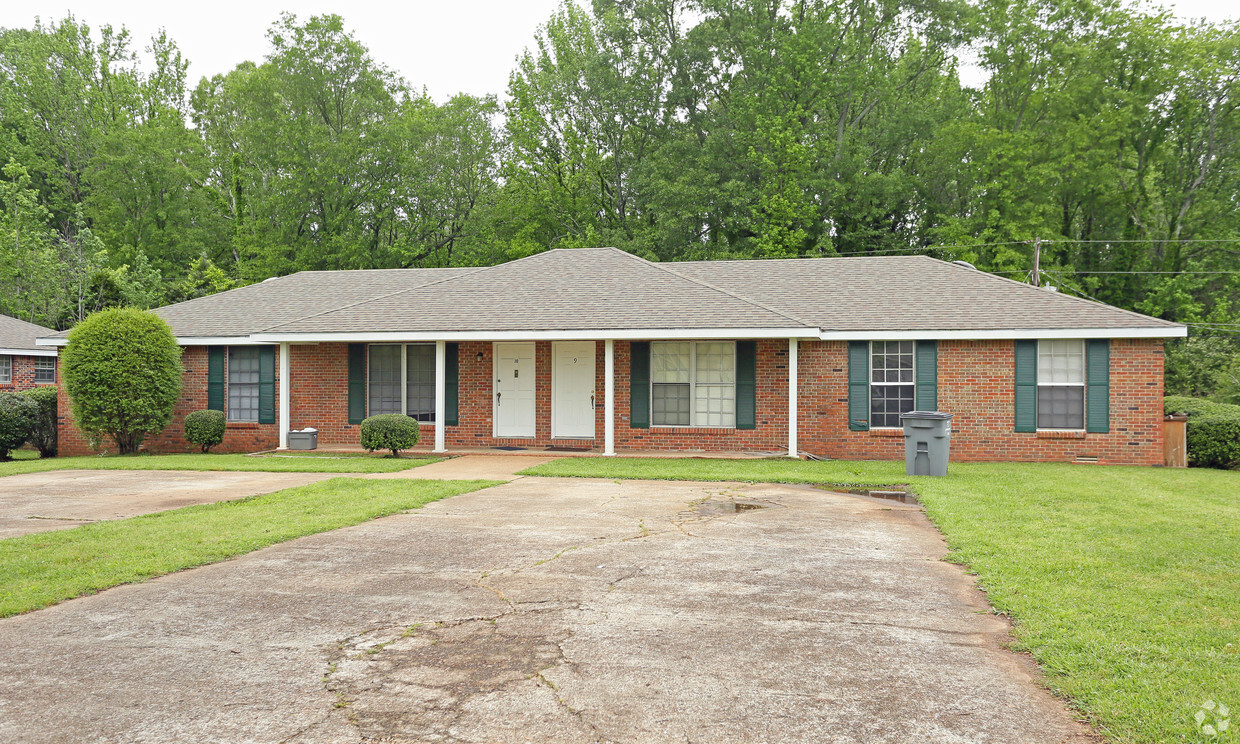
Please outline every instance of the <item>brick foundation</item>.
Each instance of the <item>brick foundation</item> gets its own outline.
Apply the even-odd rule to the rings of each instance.
[[[1111,349],[1111,431],[1105,434],[1013,432],[1013,343],[1009,341],[940,341],[939,346],[939,408],[954,413],[952,455],[954,461],[985,460],[1071,461],[1079,457],[1095,457],[1104,464],[1160,464],[1162,457],[1162,340],[1115,339]],[[681,451],[783,451],[787,442],[787,341],[761,340],[757,342],[757,426],[751,430],[675,427],[629,428],[629,342],[615,342],[616,447]],[[820,456],[845,459],[902,459],[903,439],[896,430],[850,431],[847,424],[847,343],[833,341],[801,341],[799,355],[799,448]],[[503,446],[544,447],[551,444],[551,383],[552,341],[536,342],[536,435],[530,439],[498,439],[492,436],[493,362],[491,342],[459,343],[459,425],[446,429],[448,448]],[[320,445],[358,445],[358,427],[347,422],[347,344],[327,343],[291,346],[290,427],[317,427]],[[145,449],[155,452],[193,451],[183,436],[184,415],[206,406],[206,348],[188,346],[184,352],[185,378],[183,394],[168,428],[147,440]],[[275,448],[278,443],[277,424],[230,423],[220,452],[244,452]],[[93,451],[65,413],[69,408],[61,390],[61,454],[70,455]],[[596,342],[595,447],[603,444],[604,342]],[[434,424],[422,425],[423,443],[434,441]]]

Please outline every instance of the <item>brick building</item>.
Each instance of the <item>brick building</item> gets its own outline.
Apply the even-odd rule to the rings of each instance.
[[[467,447],[581,447],[609,454],[630,450],[745,451],[862,459],[901,458],[900,413],[919,408],[953,412],[953,460],[1075,460],[1128,464],[1160,464],[1164,339],[1186,335],[1183,326],[1019,283],[925,256],[653,263],[612,248],[550,251],[499,266],[472,268],[305,272],[159,309],[184,347],[185,386],[172,424],[145,444],[152,451],[190,450],[181,430],[185,413],[206,407],[227,411],[228,428],[222,451],[250,451],[283,447],[288,429],[318,428],[320,445],[356,445],[360,420],[376,413],[406,413],[422,422],[424,439],[438,452]],[[61,452],[85,453],[90,447],[68,418],[62,418]]]
[[[53,347],[36,345],[37,338],[55,334],[54,330],[0,314],[0,392],[16,392],[56,382],[57,349]]]

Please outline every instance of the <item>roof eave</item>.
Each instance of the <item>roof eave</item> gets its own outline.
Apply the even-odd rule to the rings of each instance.
[[[1179,338],[1187,336],[1187,327],[1182,325],[1106,328],[1101,327],[1040,329],[1035,328],[999,329],[937,329],[915,330],[823,330],[817,337],[822,340],[951,340],[1086,339],[1117,338]]]

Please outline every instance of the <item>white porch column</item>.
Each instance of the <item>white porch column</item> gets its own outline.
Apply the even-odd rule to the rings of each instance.
[[[788,392],[788,457],[799,458],[798,436],[798,338],[789,338],[789,355],[788,369],[789,373]]]
[[[433,452],[441,453],[446,451],[446,341],[436,341],[435,370],[435,438]]]
[[[290,427],[290,346],[289,342],[281,342],[279,346],[279,399],[278,403],[279,415],[279,449],[288,449],[288,434]]]
[[[604,434],[604,456],[615,456],[615,420],[615,385],[614,381],[615,353],[613,339],[605,339],[605,411]]]

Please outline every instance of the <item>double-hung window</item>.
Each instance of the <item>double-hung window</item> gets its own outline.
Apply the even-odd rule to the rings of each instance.
[[[12,374],[11,357],[6,355],[0,355],[0,384],[11,384],[12,380]]]
[[[915,410],[914,341],[873,341],[871,346],[870,423],[871,428],[901,427],[900,414]]]
[[[227,417],[229,421],[256,422],[259,418],[260,350],[257,346],[238,346],[228,348],[227,371]]]
[[[736,418],[736,346],[734,342],[651,342],[651,423],[656,426],[734,427]]]
[[[435,346],[431,344],[387,344],[369,346],[369,415],[404,413],[422,422],[433,422],[435,417]]]
[[[1055,430],[1084,430],[1085,423],[1085,341],[1077,339],[1057,339],[1038,341],[1037,410],[1037,428]]]
[[[54,384],[56,380],[56,357],[35,357],[35,369],[34,382],[37,384]]]

